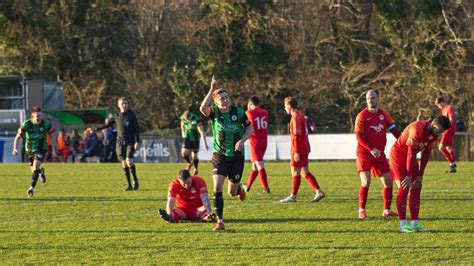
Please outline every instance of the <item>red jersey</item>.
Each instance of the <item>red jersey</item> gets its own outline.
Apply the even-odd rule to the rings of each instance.
[[[181,185],[178,179],[172,181],[169,186],[168,192],[168,196],[176,198],[176,204],[175,208],[183,209],[192,208],[197,208],[204,205],[203,204],[200,197],[201,194],[207,194],[208,192],[207,187],[205,181],[201,178],[197,176],[191,176],[192,180],[191,186],[187,189]]]
[[[385,148],[387,140],[386,139],[386,132],[389,126],[394,123],[390,115],[384,110],[380,108],[374,113],[372,113],[366,108],[357,115],[355,123],[355,133],[360,135],[362,139],[361,141],[358,141],[357,149],[357,153],[363,152],[364,149],[370,151],[375,148],[383,152]]]
[[[449,119],[451,123],[451,127],[447,130],[444,133],[444,134],[455,133],[456,129],[456,121],[457,121],[455,108],[451,105],[446,105],[445,107],[441,108],[441,112],[443,116],[445,116]]]
[[[255,140],[257,139],[266,141],[267,139],[268,116],[268,112],[264,109],[258,107],[254,109],[246,111],[246,114],[253,127],[254,131],[250,138]]]
[[[407,126],[400,137],[396,141],[392,148],[391,156],[397,156],[393,159],[401,163],[405,162],[406,164],[407,174],[411,176],[413,175],[413,169],[410,169],[416,160],[416,154],[421,151],[425,152],[423,157],[422,155],[422,160],[419,173],[422,175],[423,173],[430,155],[433,143],[435,143],[438,138],[437,136],[431,136],[428,131],[428,127],[431,121],[419,121],[413,122]]]
[[[291,153],[309,154],[311,150],[308,138],[308,131],[306,127],[306,121],[305,117],[298,111],[293,113],[291,118],[290,125],[291,149]]]

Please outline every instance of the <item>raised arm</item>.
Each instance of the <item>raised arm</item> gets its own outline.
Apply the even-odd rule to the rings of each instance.
[[[218,89],[218,83],[214,76],[213,75],[210,88],[208,93],[201,104],[200,109],[201,113],[206,117],[207,117],[210,115],[211,111],[210,102],[211,104],[212,96],[213,92]]]
[[[204,146],[204,150],[206,151],[208,150],[208,146],[206,138],[206,134],[203,128],[203,126],[201,122],[198,125],[198,130],[200,134],[203,141]]]

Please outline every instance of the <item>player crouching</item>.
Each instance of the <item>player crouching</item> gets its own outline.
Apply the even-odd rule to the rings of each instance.
[[[215,214],[211,212],[211,207],[206,184],[202,178],[197,176],[191,176],[188,170],[180,170],[176,179],[170,183],[168,191],[168,197],[166,210],[162,209],[159,209],[160,216],[167,222],[177,222],[181,220],[185,220],[209,222],[215,222],[216,216]]]

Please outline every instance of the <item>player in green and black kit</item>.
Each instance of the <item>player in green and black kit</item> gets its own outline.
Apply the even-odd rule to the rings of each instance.
[[[41,168],[41,164],[44,158],[48,145],[46,139],[47,134],[51,134],[51,141],[53,156],[55,158],[56,144],[56,139],[54,135],[54,130],[51,125],[50,121],[42,119],[42,110],[38,107],[33,107],[31,111],[31,118],[25,121],[15,137],[12,153],[15,157],[18,153],[17,148],[20,138],[24,138],[25,142],[25,151],[32,170],[32,180],[31,185],[27,192],[29,197],[33,197],[34,189],[39,177],[41,177],[42,182],[45,183],[46,179],[43,168]]]
[[[213,139],[213,155],[212,162],[214,187],[213,185],[214,199],[214,205],[219,219],[213,231],[218,231],[225,230],[223,220],[223,214],[224,202],[222,193],[224,180],[227,176],[229,179],[228,193],[232,196],[238,196],[242,202],[245,198],[245,191],[240,183],[242,176],[244,165],[244,143],[250,136],[253,132],[253,128],[246,115],[244,110],[231,104],[227,91],[223,89],[219,89],[217,81],[213,76],[210,90],[204,99],[200,107],[200,111],[211,120]],[[211,98],[214,100],[215,106],[210,106]]]
[[[202,138],[204,146],[204,150],[208,151],[208,147],[205,134],[201,120],[199,116],[189,111],[185,111],[180,117],[181,123],[182,147],[181,151],[182,157],[186,160],[188,164],[186,168],[188,172],[193,164],[195,169],[193,175],[198,175],[198,165],[199,161],[198,156],[200,136]]]

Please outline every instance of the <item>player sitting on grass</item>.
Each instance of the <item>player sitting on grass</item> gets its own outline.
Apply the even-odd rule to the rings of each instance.
[[[207,187],[205,181],[201,178],[197,176],[191,176],[188,170],[180,170],[176,179],[170,183],[168,191],[168,197],[166,210],[162,209],[159,209],[160,216],[167,222],[177,222],[180,220],[198,220],[206,222],[215,222],[216,215],[211,212],[210,200],[209,200]]]

